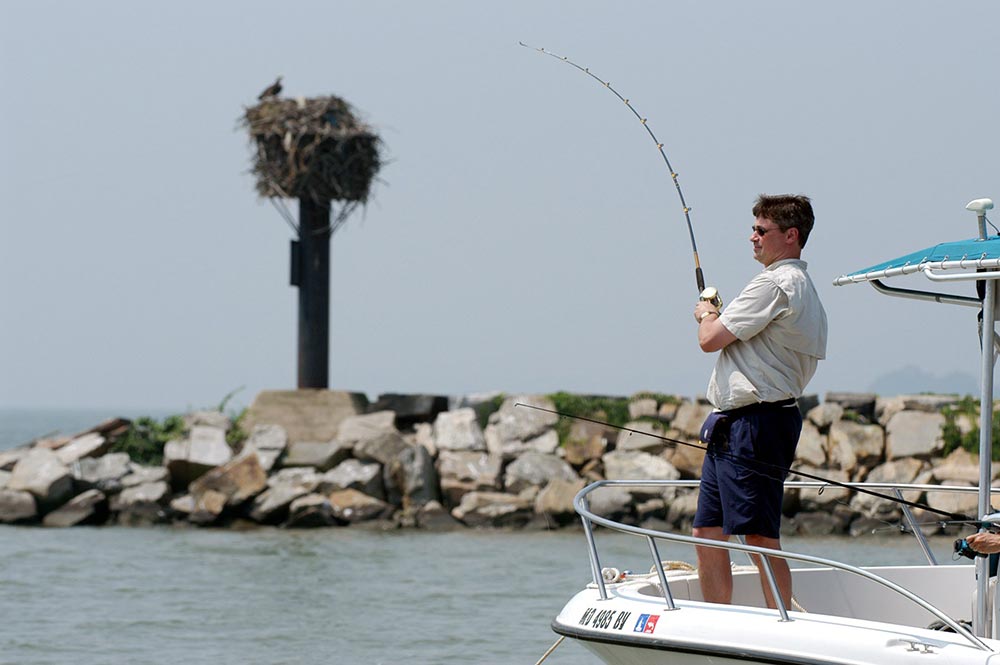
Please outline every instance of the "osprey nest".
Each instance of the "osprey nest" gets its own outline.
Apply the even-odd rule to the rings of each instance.
[[[318,203],[334,200],[366,203],[370,190],[370,186],[381,165],[379,150],[380,138],[354,116],[348,103],[335,96],[308,99],[287,99],[267,98],[255,106],[247,108],[242,121],[256,147],[256,156],[252,170],[257,178],[256,190],[262,197],[308,198]]]

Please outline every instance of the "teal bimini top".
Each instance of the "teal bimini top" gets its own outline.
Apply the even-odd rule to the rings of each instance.
[[[859,270],[836,278],[833,284],[838,286],[848,284],[881,279],[924,271],[953,270],[1000,269],[1000,236],[991,236],[984,240],[977,238],[966,240],[946,242]]]

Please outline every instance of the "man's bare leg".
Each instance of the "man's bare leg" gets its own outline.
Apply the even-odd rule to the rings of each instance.
[[[792,585],[790,570],[786,559],[773,557],[768,557],[779,592],[786,608],[791,607]],[[754,562],[758,569],[765,599],[768,607],[776,608],[766,576],[762,564],[763,558],[757,555],[753,555]],[[780,540],[757,535],[749,535],[745,537],[747,545],[771,549],[780,550]]]
[[[726,549],[702,546],[696,546],[698,565],[699,582],[704,600],[708,602],[731,604],[733,584],[729,553]],[[693,529],[692,533],[694,537],[723,541],[729,541],[729,536],[723,533],[722,527],[701,527]]]

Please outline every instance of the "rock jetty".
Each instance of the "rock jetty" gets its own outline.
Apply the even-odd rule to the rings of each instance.
[[[38,440],[22,447],[0,451],[0,523],[50,526],[179,524],[224,527],[267,525],[297,528],[357,525],[385,529],[405,527],[433,529],[496,527],[550,529],[577,525],[572,499],[583,486],[598,479],[697,479],[704,451],[660,438],[693,443],[710,406],[698,400],[647,394],[619,399],[627,431],[589,421],[559,418],[552,397],[533,395],[486,395],[452,398],[430,395],[384,395],[372,404],[363,394],[318,390],[310,391],[265,391],[236,419],[212,410],[187,414],[171,439],[152,451],[158,463],[134,459],[121,443],[135,425],[123,419],[112,419],[74,436]],[[799,401],[805,420],[794,469],[839,481],[874,481],[971,486],[978,482],[977,457],[945,439],[973,435],[976,424],[968,398],[934,395],[884,397],[852,393],[831,393],[821,402],[813,395]],[[799,534],[863,534],[900,521],[898,504],[836,487],[786,491],[784,529]],[[627,522],[664,529],[689,530],[695,506],[695,490],[606,487],[591,495],[592,511]],[[975,514],[975,494],[911,494],[905,497],[950,512]],[[602,421],[610,416],[600,411],[583,415]]]

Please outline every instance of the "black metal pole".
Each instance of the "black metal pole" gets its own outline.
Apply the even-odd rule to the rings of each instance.
[[[298,388],[328,388],[329,344],[329,289],[330,201],[318,203],[302,197],[299,208],[300,234],[298,245],[298,272],[299,304],[298,327]]]

